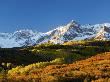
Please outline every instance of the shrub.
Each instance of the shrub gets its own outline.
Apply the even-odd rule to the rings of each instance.
[[[64,64],[65,62],[64,58],[56,58],[56,59],[51,61],[50,63],[55,64]]]

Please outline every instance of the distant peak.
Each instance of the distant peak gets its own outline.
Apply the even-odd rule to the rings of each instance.
[[[67,27],[72,27],[76,26],[76,27],[80,25],[74,20],[71,20],[67,25]]]
[[[104,26],[109,27],[110,27],[110,23],[104,23]]]
[[[76,21],[74,20],[69,21],[72,23],[76,23]]]
[[[78,23],[74,20],[72,20],[68,23],[75,24],[76,24]]]

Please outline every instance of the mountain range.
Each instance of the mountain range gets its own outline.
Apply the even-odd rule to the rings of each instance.
[[[0,33],[0,47],[3,48],[21,47],[26,46],[31,46],[37,44],[45,43],[46,42],[50,42],[56,44],[61,44],[65,42],[75,40],[75,41],[78,40],[87,40],[91,39],[98,40],[110,40],[110,23],[106,23],[91,25],[92,24],[81,25],[76,22],[76,21],[73,20],[67,24],[63,26],[60,26],[55,29],[52,30],[45,33],[29,30],[30,29],[19,30],[12,33]]]

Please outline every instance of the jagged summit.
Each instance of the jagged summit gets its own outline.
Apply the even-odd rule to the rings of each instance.
[[[22,29],[24,30],[19,30],[12,33],[0,33],[0,47],[5,48],[19,47],[24,46],[34,45],[36,42],[36,40],[42,36],[42,33],[38,32],[35,32],[31,30],[27,29]]]
[[[110,27],[106,25],[104,25],[97,34],[95,38],[95,39],[100,40],[110,40]]]
[[[72,20],[65,26],[72,28],[70,27],[78,27],[79,25],[76,21]]]
[[[76,21],[73,20],[71,21],[67,24],[63,26],[59,26],[59,27],[48,32],[44,33],[39,32],[30,30],[28,29],[19,30],[12,33],[0,33],[0,47],[7,48],[17,47],[26,46],[31,46],[37,44],[39,44],[47,42],[51,42],[55,44],[61,44],[65,42],[65,41],[78,40],[86,40],[90,39],[101,40],[110,40],[110,23],[97,24],[93,25],[89,24],[83,25],[78,24]]]

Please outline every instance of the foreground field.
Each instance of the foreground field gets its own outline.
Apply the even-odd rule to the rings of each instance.
[[[3,59],[2,57],[0,61],[1,62],[1,66],[0,71],[1,69],[0,78],[1,78],[0,81],[5,82],[62,82],[60,81],[65,82],[110,82],[110,46],[110,41],[80,41],[78,42],[68,42],[63,45],[44,44],[26,48],[18,49],[0,49],[3,55]],[[8,52],[8,53],[6,52],[7,50]]]
[[[50,65],[53,63],[49,62],[48,63],[44,62],[46,63],[41,63],[38,65],[38,63],[29,65],[24,67],[18,67],[11,69],[13,70],[8,71],[8,77],[11,79],[21,81],[29,81],[40,82],[38,81],[47,82],[58,82],[62,81],[67,82],[91,82],[89,81],[94,82],[110,82],[110,52],[106,52],[106,53],[95,55],[97,56],[92,56],[92,57],[85,60],[77,61],[75,63],[71,64],[55,65]],[[38,66],[41,65],[43,65],[43,68],[42,66]]]

